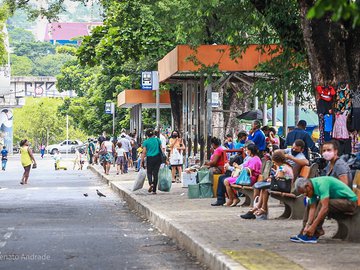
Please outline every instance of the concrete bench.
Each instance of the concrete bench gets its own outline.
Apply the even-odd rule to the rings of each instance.
[[[305,209],[304,200],[304,196],[300,195],[298,196],[292,193],[273,191],[269,190],[270,196],[273,198],[278,200],[284,204],[285,208],[283,214],[277,218],[284,219],[302,219],[304,214]],[[304,166],[300,172],[299,177],[311,178],[317,176],[318,170],[318,164],[315,163],[310,166]]]
[[[302,219],[304,214],[305,209],[304,200],[304,196],[302,195],[296,196],[295,194],[291,193],[287,193],[269,190],[269,192],[272,198],[276,199],[283,203],[285,208],[283,214],[278,217],[278,219]]]
[[[335,239],[340,239],[352,242],[360,242],[360,209],[358,206],[355,212],[355,213],[333,214],[329,215],[329,218],[335,219],[336,220],[338,224],[338,228],[337,233],[332,237]]]
[[[236,190],[239,191],[245,196],[245,200],[244,201],[240,206],[249,206],[253,205],[254,201],[254,197],[253,194],[254,190],[253,187],[249,186],[246,186],[233,184],[231,187]]]
[[[245,197],[245,201],[239,206],[252,206],[254,202],[254,188],[251,186],[249,186],[241,185],[234,184],[230,186],[235,190],[242,193]],[[272,166],[272,162],[269,160],[264,160],[263,163],[262,169],[262,173],[263,174],[259,175],[259,180],[265,179],[269,177],[271,168]]]

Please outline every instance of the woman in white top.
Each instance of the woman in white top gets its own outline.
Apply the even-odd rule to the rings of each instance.
[[[107,137],[105,141],[101,143],[100,153],[102,153],[100,156],[100,162],[101,162],[105,172],[105,174],[109,175],[110,166],[113,160],[114,146],[112,142],[110,141],[110,137]]]

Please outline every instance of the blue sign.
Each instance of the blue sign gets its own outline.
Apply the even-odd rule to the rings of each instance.
[[[152,90],[153,88],[153,83],[152,72],[150,71],[143,71],[141,75],[141,89],[144,90]]]
[[[112,114],[112,103],[108,102],[106,103],[105,104],[105,113],[108,114]]]

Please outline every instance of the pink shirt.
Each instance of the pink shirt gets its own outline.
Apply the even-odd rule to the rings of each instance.
[[[216,166],[219,167],[223,167],[225,163],[224,157],[223,154],[223,150],[222,146],[219,146],[218,148],[214,150],[213,154],[210,158],[210,161],[212,161],[215,155],[219,156],[219,158]]]
[[[262,164],[261,159],[257,156],[251,157],[248,161],[243,164],[243,168],[244,167],[251,169],[251,185],[252,185],[256,182],[258,177],[261,173]]]

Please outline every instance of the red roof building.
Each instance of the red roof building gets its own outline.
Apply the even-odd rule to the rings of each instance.
[[[53,23],[48,23],[46,27],[44,41],[48,41],[54,44],[78,44],[78,41],[73,39],[81,37],[90,35],[93,28],[103,24],[102,22],[51,22]]]

